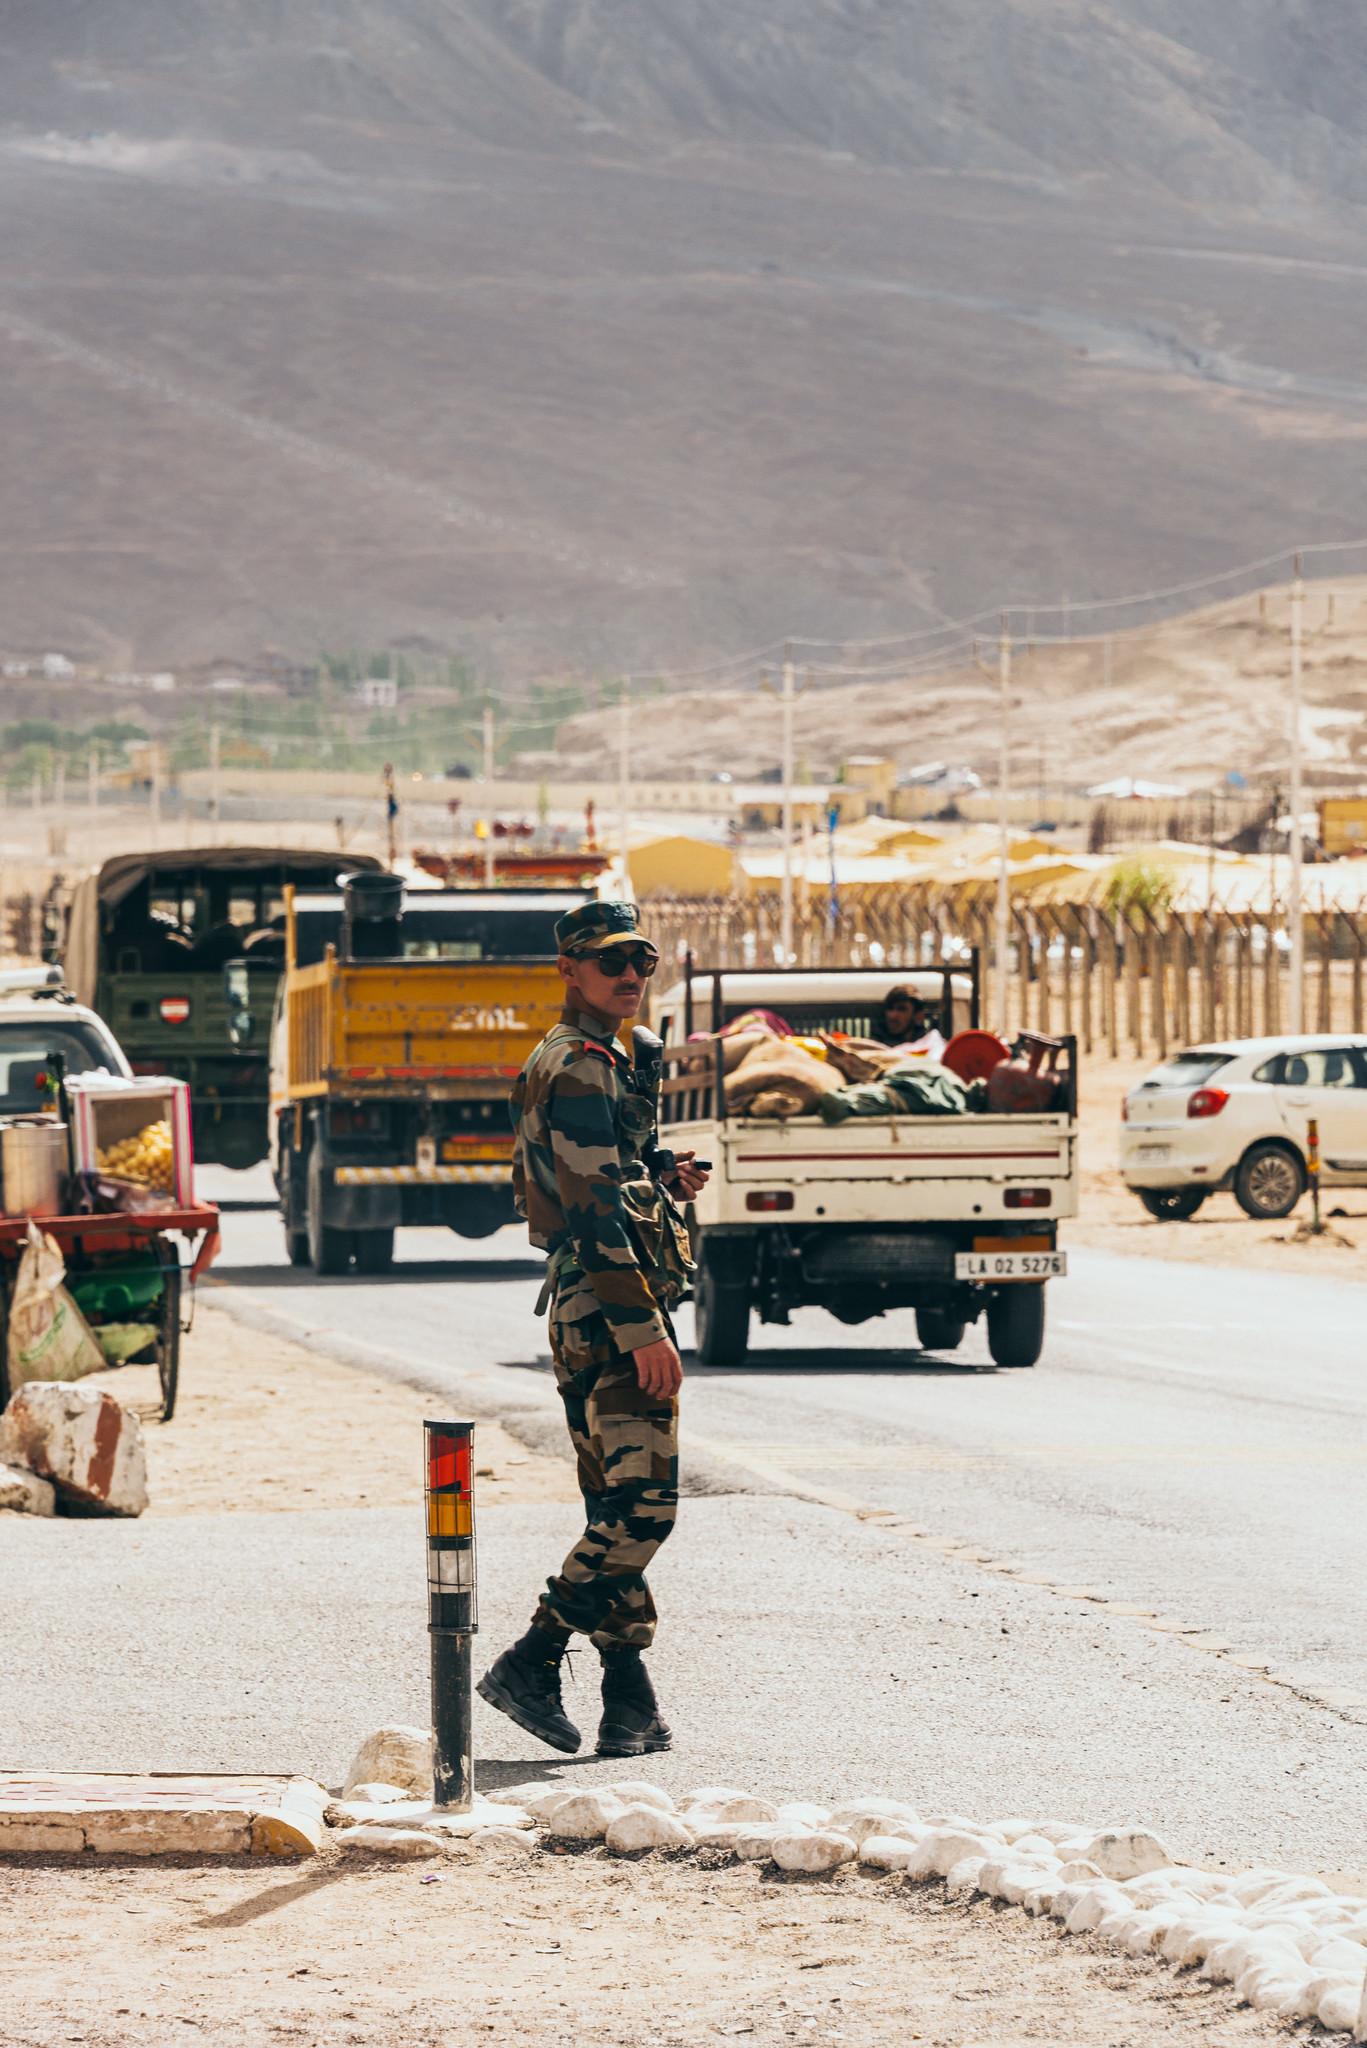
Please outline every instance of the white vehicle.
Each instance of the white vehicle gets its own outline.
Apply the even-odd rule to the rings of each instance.
[[[1121,1169],[1125,1182],[1154,1217],[1189,1219],[1214,1190],[1229,1188],[1250,1218],[1281,1218],[1293,1211],[1307,1184],[1308,1125],[1317,1121],[1323,1186],[1367,1186],[1367,1036],[1330,1033],[1217,1042],[1176,1053],[1128,1094],[1122,1112]]]
[[[61,1056],[67,1076],[103,1071],[131,1080],[133,1070],[114,1035],[95,1011],[78,1003],[65,987],[60,967],[8,970],[0,976],[0,1118],[35,1112],[45,1104],[47,1078],[52,1075],[54,1054]]]
[[[964,968],[691,973],[655,999],[651,1014],[667,1048],[660,1120],[662,1143],[712,1161],[712,1178],[695,1206],[697,1348],[704,1364],[738,1363],[746,1355],[752,1311],[764,1322],[786,1324],[796,1306],[820,1305],[846,1324],[856,1324],[894,1308],[915,1307],[919,1342],[928,1350],[953,1351],[970,1323],[986,1314],[989,1350],[999,1367],[1033,1367],[1043,1347],[1045,1282],[1067,1270],[1056,1240],[1058,1219],[1076,1213],[1076,1100],[1072,1042],[1059,1107],[1043,1113],[854,1117],[834,1125],[813,1114],[780,1121],[727,1113],[719,1042],[703,1065],[679,1051],[696,1027],[714,1031],[755,1007],[779,1013],[799,1034],[827,1030],[867,1036],[892,983],[936,1005],[943,1036],[977,1025],[976,961]]]

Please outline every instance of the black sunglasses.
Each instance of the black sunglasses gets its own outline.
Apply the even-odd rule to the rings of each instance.
[[[643,979],[654,975],[658,962],[658,956],[644,947],[638,946],[614,945],[591,953],[587,956],[607,978],[620,978],[630,970],[635,970]]]

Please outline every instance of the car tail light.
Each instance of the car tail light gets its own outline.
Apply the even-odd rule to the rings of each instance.
[[[747,1194],[746,1201],[747,1210],[764,1212],[789,1211],[794,1208],[794,1194],[789,1191],[752,1191]]]
[[[1187,1115],[1189,1119],[1200,1119],[1212,1117],[1220,1113],[1229,1100],[1229,1092],[1219,1088],[1203,1087],[1194,1091],[1188,1101]]]
[[[1048,1208],[1051,1204],[1051,1191],[1046,1188],[1010,1188],[1004,1193],[1004,1206],[1008,1208]]]
[[[188,1021],[191,1013],[190,998],[183,996],[168,996],[161,999],[159,1005],[159,1013],[162,1021],[170,1025],[181,1025]]]

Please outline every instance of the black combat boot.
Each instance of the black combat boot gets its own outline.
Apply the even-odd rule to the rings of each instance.
[[[651,1681],[637,1649],[602,1651],[603,1675],[602,1685],[603,1713],[597,1737],[597,1754],[610,1757],[629,1757],[671,1749],[672,1733],[661,1716]]]
[[[514,1723],[558,1751],[572,1754],[580,1749],[582,1736],[564,1711],[561,1694],[561,1663],[568,1641],[533,1625],[520,1640],[503,1653],[478,1682],[477,1690],[482,1699],[509,1717]]]

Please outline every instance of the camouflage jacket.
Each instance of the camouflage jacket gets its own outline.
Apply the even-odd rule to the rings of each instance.
[[[648,1225],[667,1204],[639,1154],[654,1132],[650,1109],[631,1087],[631,1061],[600,1024],[582,1012],[566,1009],[560,1021],[532,1052],[514,1087],[510,1103],[515,1131],[513,1184],[515,1204],[527,1221],[532,1244],[562,1257],[572,1245],[575,1266],[564,1273],[567,1286],[587,1286],[618,1350],[631,1351],[667,1335],[661,1304],[642,1265],[639,1247],[642,1220]]]

